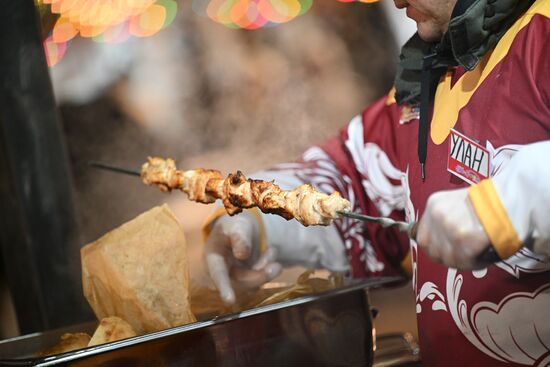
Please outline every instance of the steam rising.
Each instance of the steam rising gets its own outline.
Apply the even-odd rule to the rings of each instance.
[[[279,27],[250,32],[229,29],[196,15],[183,3],[172,26],[152,37],[118,45],[101,44],[81,39],[68,50],[64,60],[52,69],[55,92],[60,103],[73,166],[81,229],[85,243],[94,240],[116,226],[159,203],[168,201],[182,222],[192,251],[199,252],[199,228],[211,207],[190,202],[176,192],[169,196],[144,185],[137,179],[91,169],[85,164],[89,160],[101,160],[137,169],[148,155],[174,157],[182,169],[202,167],[219,169],[224,172],[240,169],[247,174],[281,161],[294,159],[311,144],[318,143],[335,134],[370,101],[384,94],[391,85],[394,66],[392,62],[396,53],[391,36],[377,5],[356,7],[352,4],[344,6],[335,2],[322,2],[304,17]]]

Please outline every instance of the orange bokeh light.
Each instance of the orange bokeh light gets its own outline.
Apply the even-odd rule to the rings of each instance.
[[[306,11],[310,8],[312,0],[212,0],[208,2],[206,11],[207,15],[212,19],[217,22],[233,28],[256,29],[271,23],[282,23],[287,22]]]
[[[175,0],[40,0],[44,4],[50,4],[50,11],[54,14],[59,14],[59,18],[55,24],[51,36],[45,42],[46,53],[51,52],[56,54],[51,57],[47,57],[50,67],[58,62],[64,53],[66,46],[60,47],[78,35],[82,37],[91,38],[101,42],[122,42],[131,36],[144,37],[153,35],[170,24],[175,17],[177,6]],[[57,53],[58,49],[64,51]]]
[[[126,41],[130,36],[143,37],[152,36],[170,24],[175,17],[177,5],[175,0],[37,0],[43,4],[49,4],[51,13],[60,15],[50,35],[43,44],[47,55],[48,64],[52,66],[61,60],[67,47],[67,42],[77,36],[92,38],[99,42],[115,43]],[[215,21],[229,27],[253,30],[270,25],[285,23],[307,12],[311,7],[313,0],[199,0],[207,3],[206,8],[206,14]],[[345,3],[354,2],[371,3],[379,0],[336,0]]]

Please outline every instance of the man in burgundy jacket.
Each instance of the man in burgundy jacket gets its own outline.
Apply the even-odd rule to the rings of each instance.
[[[225,302],[234,303],[233,282],[256,286],[278,275],[282,264],[326,268],[360,277],[409,273],[413,280],[423,365],[458,366],[550,365],[550,152],[550,0],[395,0],[396,6],[407,9],[407,15],[417,22],[418,32],[403,48],[395,88],[352,120],[337,137],[306,151],[301,159],[257,174],[255,178],[273,179],[284,188],[293,188],[307,182],[326,192],[338,191],[351,202],[354,210],[376,216],[387,216],[406,221],[420,220],[417,243],[398,232],[343,218],[330,227],[304,227],[295,221],[287,222],[275,216],[247,213],[233,217],[222,216],[211,222],[205,253],[208,269]],[[492,246],[502,261],[492,264],[480,262],[478,257]]]

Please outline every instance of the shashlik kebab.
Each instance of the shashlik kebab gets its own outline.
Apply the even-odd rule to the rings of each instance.
[[[169,158],[149,157],[147,162],[142,165],[141,172],[141,179],[145,184],[155,186],[164,192],[178,189],[186,193],[189,199],[194,201],[209,204],[221,199],[226,210],[229,215],[234,215],[241,212],[245,208],[258,207],[262,212],[276,214],[288,220],[294,218],[305,226],[314,225],[330,225],[334,219],[340,218],[342,212],[349,212],[351,208],[350,202],[342,197],[339,192],[334,192],[330,195],[316,191],[311,185],[307,184],[302,185],[293,190],[282,190],[278,185],[267,181],[248,179],[239,171],[229,174],[225,179],[218,170],[200,169],[182,171],[177,169],[175,161]]]

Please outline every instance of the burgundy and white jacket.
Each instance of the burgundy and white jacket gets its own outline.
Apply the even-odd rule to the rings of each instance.
[[[550,0],[538,0],[513,26],[475,70],[466,73],[460,68],[451,69],[441,80],[435,97],[426,164],[427,179],[422,182],[417,155],[418,113],[415,107],[397,105],[391,95],[372,104],[346,126],[338,136],[305,152],[299,161],[280,165],[259,174],[257,178],[273,179],[284,188],[292,188],[307,182],[326,192],[338,191],[351,202],[354,210],[375,216],[387,216],[408,221],[420,219],[429,195],[437,191],[461,188],[471,185],[447,171],[451,128],[483,146],[490,156],[488,179],[519,243],[496,248],[507,259],[480,271],[462,271],[434,263],[404,235],[378,226],[344,218],[336,221],[332,227],[302,227],[299,223],[268,215],[263,216],[269,246],[278,247],[281,262],[346,271],[355,277],[404,274],[403,268],[410,268],[415,294],[422,359],[425,366],[461,366],[550,365],[550,257],[550,169]],[[479,191],[473,201],[486,200]],[[532,244],[529,248],[522,245],[529,238]],[[486,220],[493,220],[492,213],[485,213]]]

